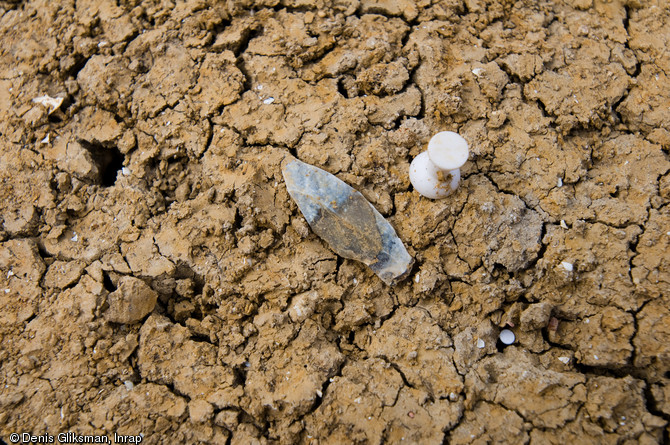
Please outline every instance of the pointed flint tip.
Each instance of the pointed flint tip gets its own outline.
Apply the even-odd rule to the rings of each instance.
[[[282,171],[288,191],[313,231],[328,243],[331,249],[340,256],[362,262],[367,265],[388,285],[392,285],[403,280],[409,274],[414,261],[390,224],[360,193],[333,175],[320,168],[304,163],[288,155],[282,162]]]

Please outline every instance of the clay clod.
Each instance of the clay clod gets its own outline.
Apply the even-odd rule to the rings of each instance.
[[[120,279],[118,288],[107,296],[109,308],[105,314],[105,318],[112,322],[129,324],[139,321],[151,312],[155,307],[157,300],[157,294],[154,290],[141,280],[130,276],[125,276]]]
[[[393,228],[371,204],[357,191],[328,172],[295,159],[284,160],[282,169],[288,192],[295,201],[314,232],[326,241],[337,254],[343,257],[360,261],[367,265],[386,283],[390,285],[402,280],[411,268],[413,261]]]

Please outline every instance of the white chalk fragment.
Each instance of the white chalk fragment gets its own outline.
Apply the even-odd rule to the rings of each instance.
[[[50,136],[48,133],[45,138],[44,138],[39,142],[42,144],[49,144],[50,140]]]
[[[264,100],[263,99],[263,103],[267,105],[271,104],[276,100],[272,97],[270,97],[268,98]]]
[[[130,174],[131,173],[129,168],[127,167],[122,167],[121,171],[124,176],[129,176]]]
[[[475,76],[479,77],[483,71],[483,69],[481,68],[474,68],[472,71],[472,72]]]
[[[76,242],[78,241],[78,235],[75,231],[74,234],[72,238],[71,237],[71,241]]]
[[[477,348],[482,349],[485,347],[485,343],[484,340],[480,339],[478,339],[476,343]]]
[[[557,187],[559,187],[559,188],[563,186],[563,182],[562,178],[559,177],[557,180]]]
[[[123,383],[127,391],[131,391],[134,387],[134,383],[128,380],[127,380],[123,382]]]
[[[573,270],[573,264],[565,261],[562,261],[560,264],[561,267],[568,272],[572,272]]]
[[[562,229],[567,229],[569,228],[566,223],[565,220],[561,220],[560,223],[560,227],[564,228]]]
[[[317,396],[321,398],[323,395],[321,390],[316,390],[316,392]]]
[[[560,356],[562,357],[558,357],[558,360],[565,364],[568,364],[570,361],[570,357],[564,356]]]
[[[500,339],[503,344],[510,345],[515,342],[515,335],[511,330],[507,329],[504,329],[500,332],[499,337]]]
[[[35,103],[39,104],[48,108],[49,109],[48,114],[51,114],[58,109],[61,105],[64,99],[61,97],[51,97],[47,95],[37,97],[32,100]]]

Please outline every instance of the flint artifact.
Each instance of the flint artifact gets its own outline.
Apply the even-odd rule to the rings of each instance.
[[[282,164],[282,172],[288,191],[314,232],[328,243],[332,250],[343,257],[360,261],[368,266],[388,285],[395,284],[405,278],[411,269],[413,261],[393,228],[375,208],[357,191],[333,175],[321,169],[292,158],[287,158]]]

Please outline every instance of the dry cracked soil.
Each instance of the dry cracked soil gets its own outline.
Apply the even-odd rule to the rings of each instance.
[[[666,0],[227,0],[3,0],[0,7],[0,437],[7,442],[13,433],[98,435],[143,434],[143,443],[310,444],[669,443],[670,403],[670,8]],[[407,280],[389,287],[361,263],[338,257],[312,232],[286,190],[279,166],[287,153],[329,171],[361,192],[392,224],[416,262]],[[434,133],[457,130],[472,145],[459,190],[444,200],[422,198],[409,184],[408,166]],[[506,347],[497,338],[504,327],[515,332],[516,342]]]

